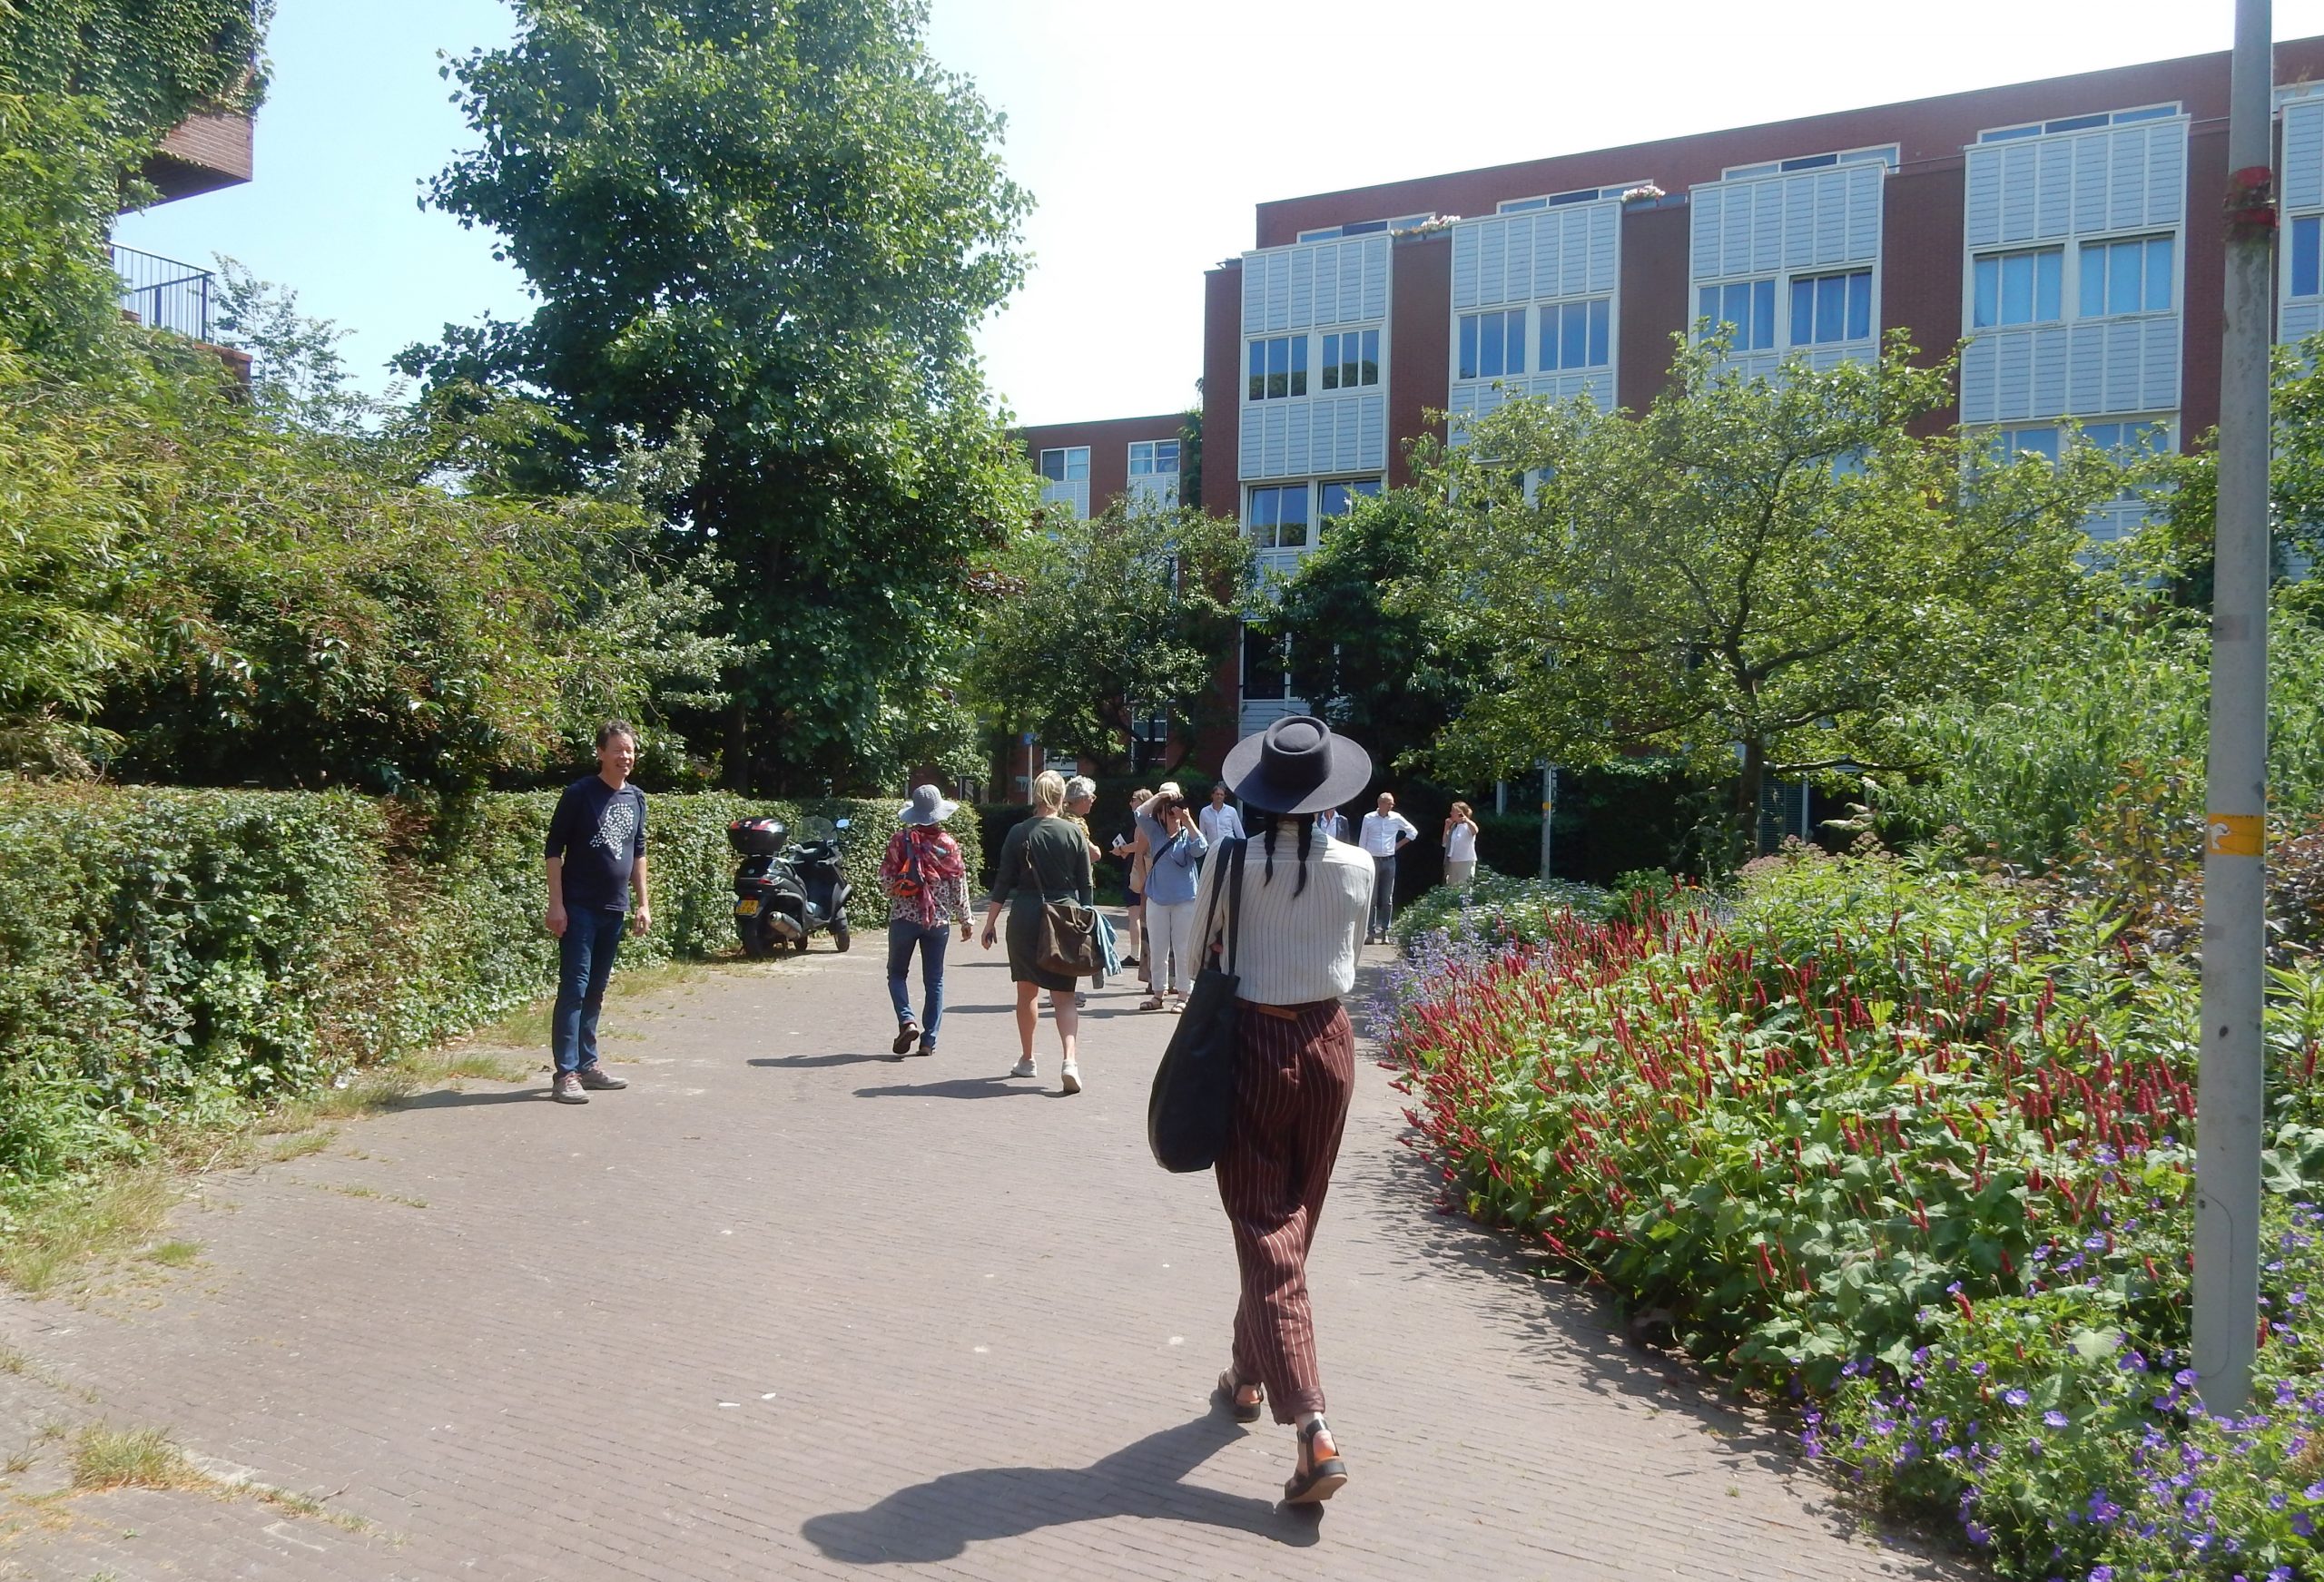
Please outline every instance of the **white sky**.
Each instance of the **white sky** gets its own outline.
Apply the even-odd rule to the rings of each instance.
[[[1177,410],[1192,402],[1200,365],[1202,272],[1250,245],[1256,201],[2227,48],[2232,0],[1953,0],[1938,5],[1876,0],[1644,0],[1580,6],[1570,0],[934,0],[931,48],[1009,116],[1007,164],[1039,202],[1025,232],[1035,263],[1026,289],[980,335],[994,390],[1020,421],[1045,422]],[[468,140],[436,75],[435,52],[502,41],[510,24],[499,0],[281,0],[271,45],[278,83],[259,123],[258,174],[253,184],[123,219],[121,241],[199,263],[222,251],[299,290],[301,307],[354,330],[346,353],[369,385],[393,350],[451,320],[527,310],[520,279],[489,259],[489,240],[414,207],[417,184]],[[2278,0],[2278,38],[2324,34],[2324,0]]]

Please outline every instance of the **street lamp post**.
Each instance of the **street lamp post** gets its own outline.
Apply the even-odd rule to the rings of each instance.
[[[2259,1224],[2265,1093],[2262,1030],[2269,533],[2270,386],[2274,233],[2271,16],[2270,0],[2238,0],[2230,89],[2223,351],[2220,410],[2202,943],[2193,1328],[2194,1362],[2205,1407],[2214,1413],[2239,1411],[2248,1400],[2258,1325]]]

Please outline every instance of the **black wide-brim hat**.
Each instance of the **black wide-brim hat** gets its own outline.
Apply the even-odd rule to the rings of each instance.
[[[1277,720],[1262,732],[1243,739],[1226,756],[1219,777],[1234,796],[1256,810],[1287,815],[1310,813],[1335,807],[1353,799],[1372,779],[1370,753],[1355,742],[1334,733],[1325,722],[1313,716],[1295,715]]]

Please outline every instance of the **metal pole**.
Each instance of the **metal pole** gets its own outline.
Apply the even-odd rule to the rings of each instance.
[[[1541,776],[1541,876],[1544,880],[1553,877],[1552,822],[1557,784],[1557,770],[1542,760],[1539,765]]]
[[[2271,16],[2270,0],[2238,0],[2231,74],[2222,373],[2220,410],[2204,893],[2193,1321],[2194,1360],[2203,1402],[2211,1412],[2240,1411],[2247,1401],[2257,1334],[2261,1151],[2264,1116],[2263,971],[2270,344],[2273,239]]]

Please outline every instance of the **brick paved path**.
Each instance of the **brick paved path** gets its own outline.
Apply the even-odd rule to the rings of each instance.
[[[953,976],[955,1005],[937,1058],[892,1060],[875,940],[854,952],[728,972],[620,1007],[615,1053],[635,1086],[576,1110],[545,1103],[542,1085],[470,1082],[343,1128],[330,1149],[290,1164],[209,1179],[173,1228],[203,1246],[200,1265],[85,1304],[0,1297],[0,1335],[37,1366],[0,1381],[0,1456],[45,1420],[167,1427],[190,1450],[375,1524],[360,1534],[251,1500],[144,1490],[76,1498],[0,1544],[0,1577],[420,1579],[890,1577],[1943,1577],[1958,1569],[1866,1535],[1767,1430],[1677,1370],[1623,1343],[1596,1301],[1532,1276],[1502,1241],[1431,1212],[1429,1184],[1403,1151],[1389,1076],[1367,1059],[1312,1272],[1332,1415],[1354,1479],[1318,1522],[1272,1504],[1290,1456],[1288,1430],[1238,1427],[1206,1408],[1236,1292],[1230,1248],[1208,1177],[1167,1177],[1143,1151],[1145,1085],[1167,1029],[1126,987],[1096,996],[1087,1023],[1086,1095],[1059,1096],[1049,1027],[1039,1086],[1002,1078],[1014,1053],[1004,967],[979,952]],[[0,1486],[0,1508],[61,1478],[54,1449]]]

